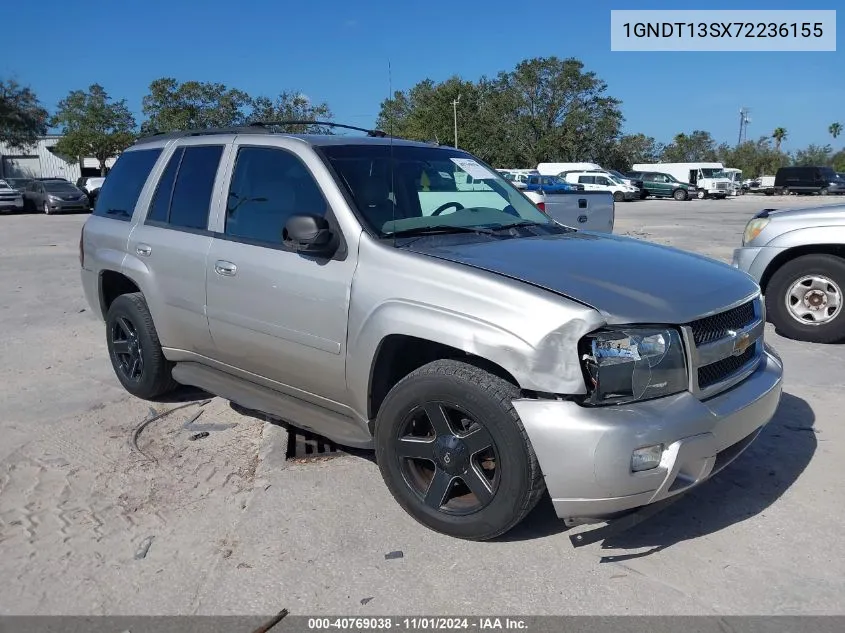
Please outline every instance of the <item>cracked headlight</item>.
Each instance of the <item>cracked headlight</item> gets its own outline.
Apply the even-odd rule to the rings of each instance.
[[[588,335],[581,340],[579,350],[588,390],[588,395],[585,404],[594,405],[621,404],[657,398],[685,391],[688,387],[688,378],[684,351],[680,333],[673,329],[626,327],[615,329],[604,329]]]

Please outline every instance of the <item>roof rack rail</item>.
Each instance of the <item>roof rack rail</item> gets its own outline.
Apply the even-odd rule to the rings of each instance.
[[[180,130],[168,132],[153,132],[137,139],[135,144],[160,140],[220,134],[236,134],[245,132],[263,134],[269,134],[273,132],[261,126],[250,124],[241,126]]]
[[[277,127],[289,125],[316,125],[340,128],[364,132],[369,136],[382,138],[387,136],[386,132],[375,129],[370,129],[343,124],[325,121],[311,120],[280,120],[278,121],[252,121],[247,125],[254,126],[258,126],[267,128],[272,127]]]

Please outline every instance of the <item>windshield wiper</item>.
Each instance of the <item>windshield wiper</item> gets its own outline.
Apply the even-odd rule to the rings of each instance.
[[[422,226],[409,228],[385,233],[383,237],[402,237],[421,236],[439,234],[462,233],[468,233],[494,235],[495,231],[481,227],[456,226],[450,225],[435,225],[433,226]]]
[[[533,226],[547,226],[547,224],[529,220],[523,220],[515,222],[501,225],[493,228],[492,230],[496,232],[503,230],[506,230],[514,228]]]

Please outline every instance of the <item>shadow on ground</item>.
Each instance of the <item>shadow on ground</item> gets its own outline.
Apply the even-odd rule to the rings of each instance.
[[[617,562],[650,555],[683,541],[714,533],[765,511],[796,481],[809,463],[817,447],[814,412],[806,401],[785,392],[774,417],[751,446],[723,471],[647,520],[621,533],[610,535],[602,541],[601,549],[624,550],[650,548],[643,552],[602,557],[601,562]],[[565,525],[555,515],[551,501],[547,496],[521,524],[500,539],[506,541],[535,539],[565,531]]]

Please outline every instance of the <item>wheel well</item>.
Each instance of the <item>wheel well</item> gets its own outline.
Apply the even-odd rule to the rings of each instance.
[[[791,248],[781,253],[770,262],[761,278],[760,285],[764,294],[769,282],[776,271],[785,264],[801,256],[816,254],[824,254],[836,256],[845,259],[845,245],[829,244],[813,244]]]
[[[497,364],[484,358],[470,354],[450,346],[406,335],[389,335],[381,342],[372,366],[368,402],[368,419],[374,420],[387,394],[401,379],[420,367],[436,360],[447,359],[461,360],[485,370],[519,387],[517,380],[506,370]]]
[[[120,295],[139,292],[139,288],[131,279],[120,273],[110,270],[106,270],[101,273],[100,280],[100,299],[103,315],[107,313],[112,302]]]

